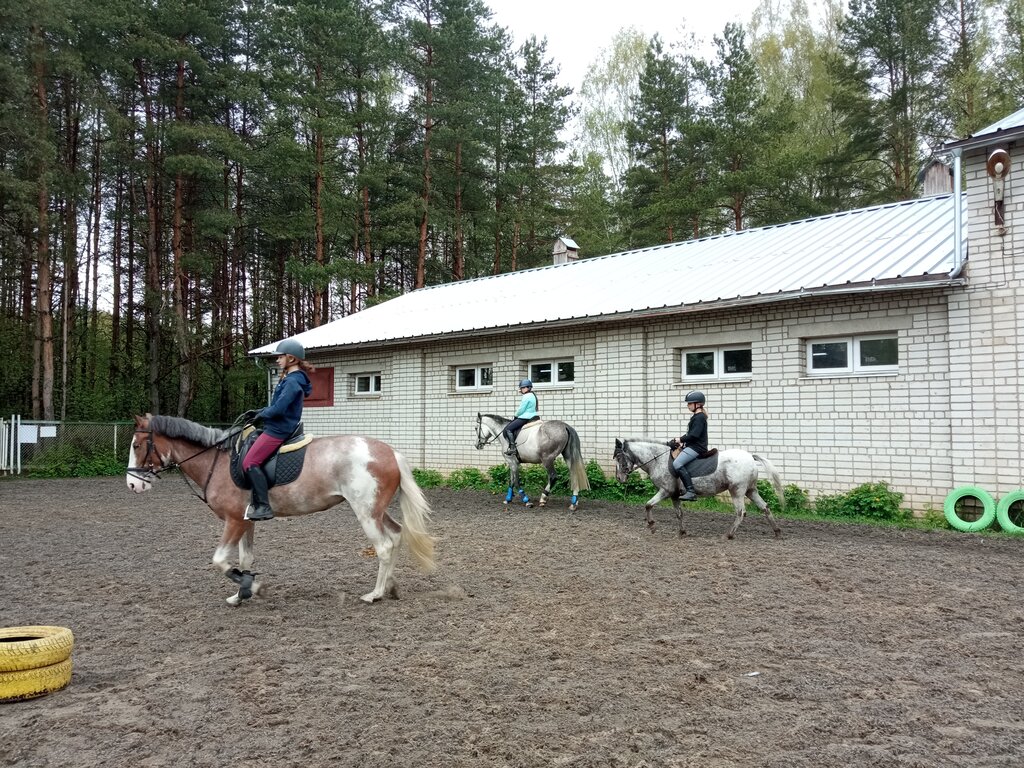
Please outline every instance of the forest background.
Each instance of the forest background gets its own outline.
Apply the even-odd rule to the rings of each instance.
[[[148,410],[222,424],[265,398],[266,378],[247,350],[336,319],[415,288],[544,265],[558,236],[572,237],[585,258],[914,197],[924,163],[947,141],[966,136],[1024,106],[1024,0],[829,0],[813,21],[803,0],[766,0],[747,25],[726,24],[707,58],[625,28],[590,68],[578,95],[561,85],[543,39],[512,40],[481,0],[0,0],[0,346],[0,413],[63,420],[118,420]]]

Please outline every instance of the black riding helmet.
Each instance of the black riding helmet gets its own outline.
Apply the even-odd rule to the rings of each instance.
[[[688,393],[685,397],[685,403],[696,403],[702,405],[704,405],[706,401],[705,395],[699,391],[695,390]]]

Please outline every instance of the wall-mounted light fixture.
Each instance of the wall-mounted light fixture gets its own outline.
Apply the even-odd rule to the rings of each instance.
[[[994,222],[997,227],[1005,227],[1005,210],[1004,199],[1005,179],[1009,172],[1010,164],[1010,158],[1006,147],[998,147],[990,151],[986,164],[986,170],[992,181],[994,208]]]

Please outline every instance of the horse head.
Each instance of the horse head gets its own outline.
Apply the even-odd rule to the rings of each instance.
[[[501,426],[497,421],[497,417],[490,415],[484,415],[478,412],[476,424],[476,433],[477,439],[475,448],[482,449],[494,441],[501,433]]]
[[[629,475],[637,466],[637,460],[628,446],[628,441],[624,441],[617,438],[615,442],[615,448],[613,454],[613,458],[616,462],[616,479],[620,482],[626,482]]]
[[[137,493],[149,490],[161,471],[166,468],[167,463],[158,445],[158,439],[151,425],[151,414],[136,416],[134,433],[130,447],[129,464],[127,468],[126,481],[129,488]]]

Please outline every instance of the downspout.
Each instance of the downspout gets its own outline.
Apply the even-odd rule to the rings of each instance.
[[[953,162],[953,167],[954,236],[954,262],[950,277],[955,278],[959,276],[963,269],[964,264],[963,249],[962,193],[961,166],[962,148],[956,148],[952,150]]]

